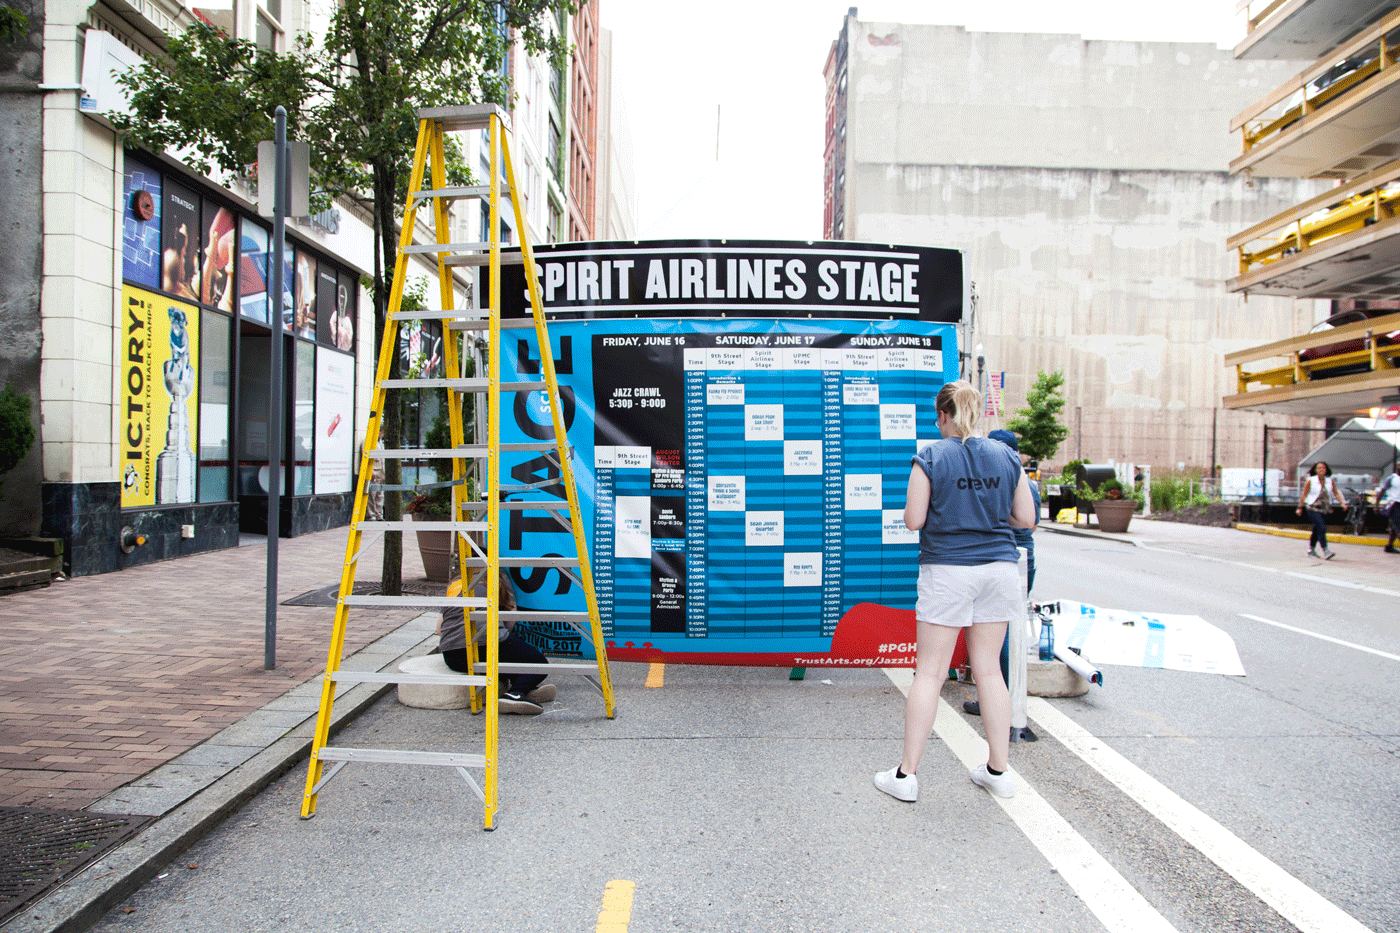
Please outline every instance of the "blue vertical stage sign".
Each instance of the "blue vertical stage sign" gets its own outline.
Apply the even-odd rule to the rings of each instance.
[[[955,325],[962,317],[962,255],[954,250],[844,243],[666,241],[662,242],[560,244],[535,250],[607,646],[613,659],[788,666],[895,666],[913,663],[917,537],[901,520],[912,455],[937,437],[934,397],[959,372]],[[554,518],[511,510],[502,537],[503,556],[569,554],[572,539]],[[580,588],[557,570],[511,571],[521,609],[575,611],[585,608]],[[503,408],[502,443],[528,443],[552,434],[540,394],[521,392]],[[520,633],[551,654],[583,654],[588,647],[568,625],[521,624]],[[505,453],[502,484],[526,487],[559,472],[546,458],[527,453]],[[506,329],[502,338],[502,379],[527,378],[540,370],[530,343]],[[503,272],[504,316],[529,314],[522,265]],[[511,498],[547,496],[548,488],[513,492]]]

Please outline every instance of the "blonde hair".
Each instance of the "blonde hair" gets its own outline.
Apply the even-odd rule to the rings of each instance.
[[[968,381],[958,380],[943,385],[936,398],[936,410],[947,415],[963,438],[978,435],[978,427],[982,412],[982,396]]]

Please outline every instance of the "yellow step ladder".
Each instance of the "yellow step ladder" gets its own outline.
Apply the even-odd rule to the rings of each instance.
[[[421,764],[456,768],[484,803],[484,828],[494,830],[498,808],[498,676],[503,673],[575,674],[584,677],[603,697],[607,717],[615,716],[614,699],[555,370],[526,221],[516,187],[503,110],[490,104],[419,109],[419,131],[354,504],[301,816],[313,817],[320,791],[349,761]],[[454,684],[470,686],[473,711],[480,710],[484,692],[485,754],[332,747],[326,744],[337,685],[352,683]],[[356,606],[462,608],[472,675],[340,671],[349,608]],[[451,530],[456,536],[460,579],[468,582],[455,595],[386,597],[353,594],[359,556],[385,531]],[[449,521],[366,521],[368,494],[373,491],[422,491],[441,484],[390,486],[370,481],[373,461],[391,459],[452,459],[452,509]],[[380,446],[380,421],[390,389],[442,388],[448,390],[450,449],[387,449]],[[496,633],[502,620],[565,622],[593,646],[595,660],[534,664],[500,663]],[[585,612],[503,611],[500,607],[500,569],[546,566],[570,577],[585,593]],[[577,557],[501,557],[500,524],[506,510],[540,510],[554,517],[572,531]],[[440,320],[448,378],[389,379],[400,321]],[[532,310],[532,319],[501,320],[501,197],[511,202]],[[503,392],[543,392],[551,412],[554,438],[529,444],[501,444],[501,396]],[[487,130],[491,172],[489,185],[448,187],[444,133]],[[501,381],[502,329],[534,330],[543,381]],[[413,254],[435,255],[442,307],[432,310],[403,310],[409,256]],[[449,204],[465,198],[480,198],[489,209],[490,242],[452,243],[449,232]],[[526,450],[547,456],[559,470],[558,478],[525,486],[502,486],[501,453]],[[454,309],[453,267],[489,266],[489,307],[482,309]],[[485,445],[464,438],[463,398],[485,398]],[[456,332],[485,336],[484,357],[468,378],[463,354],[458,353]],[[418,206],[431,203],[435,243],[413,243]],[[528,495],[550,485],[563,486],[567,517],[557,496],[530,499]],[[487,633],[485,659],[479,658],[471,630],[483,622]],[[485,494],[479,501],[467,500],[469,476]],[[523,500],[503,501],[503,493],[527,495]],[[485,770],[479,786],[468,769]],[[485,598],[470,595],[484,585]],[[477,442],[483,419],[476,417]]]

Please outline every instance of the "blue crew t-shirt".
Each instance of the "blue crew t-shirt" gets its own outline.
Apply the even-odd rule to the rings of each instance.
[[[1019,556],[1013,531],[1008,520],[1021,470],[1019,456],[1003,443],[979,437],[963,439],[947,438],[922,448],[912,461],[923,469],[931,484],[928,514],[920,534],[920,563],[972,566],[997,561],[1018,562]]]

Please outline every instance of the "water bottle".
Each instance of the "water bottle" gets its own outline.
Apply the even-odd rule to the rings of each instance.
[[[1053,624],[1047,620],[1042,622],[1040,631],[1039,648],[1039,660],[1044,661],[1048,661],[1053,660],[1054,639]]]

